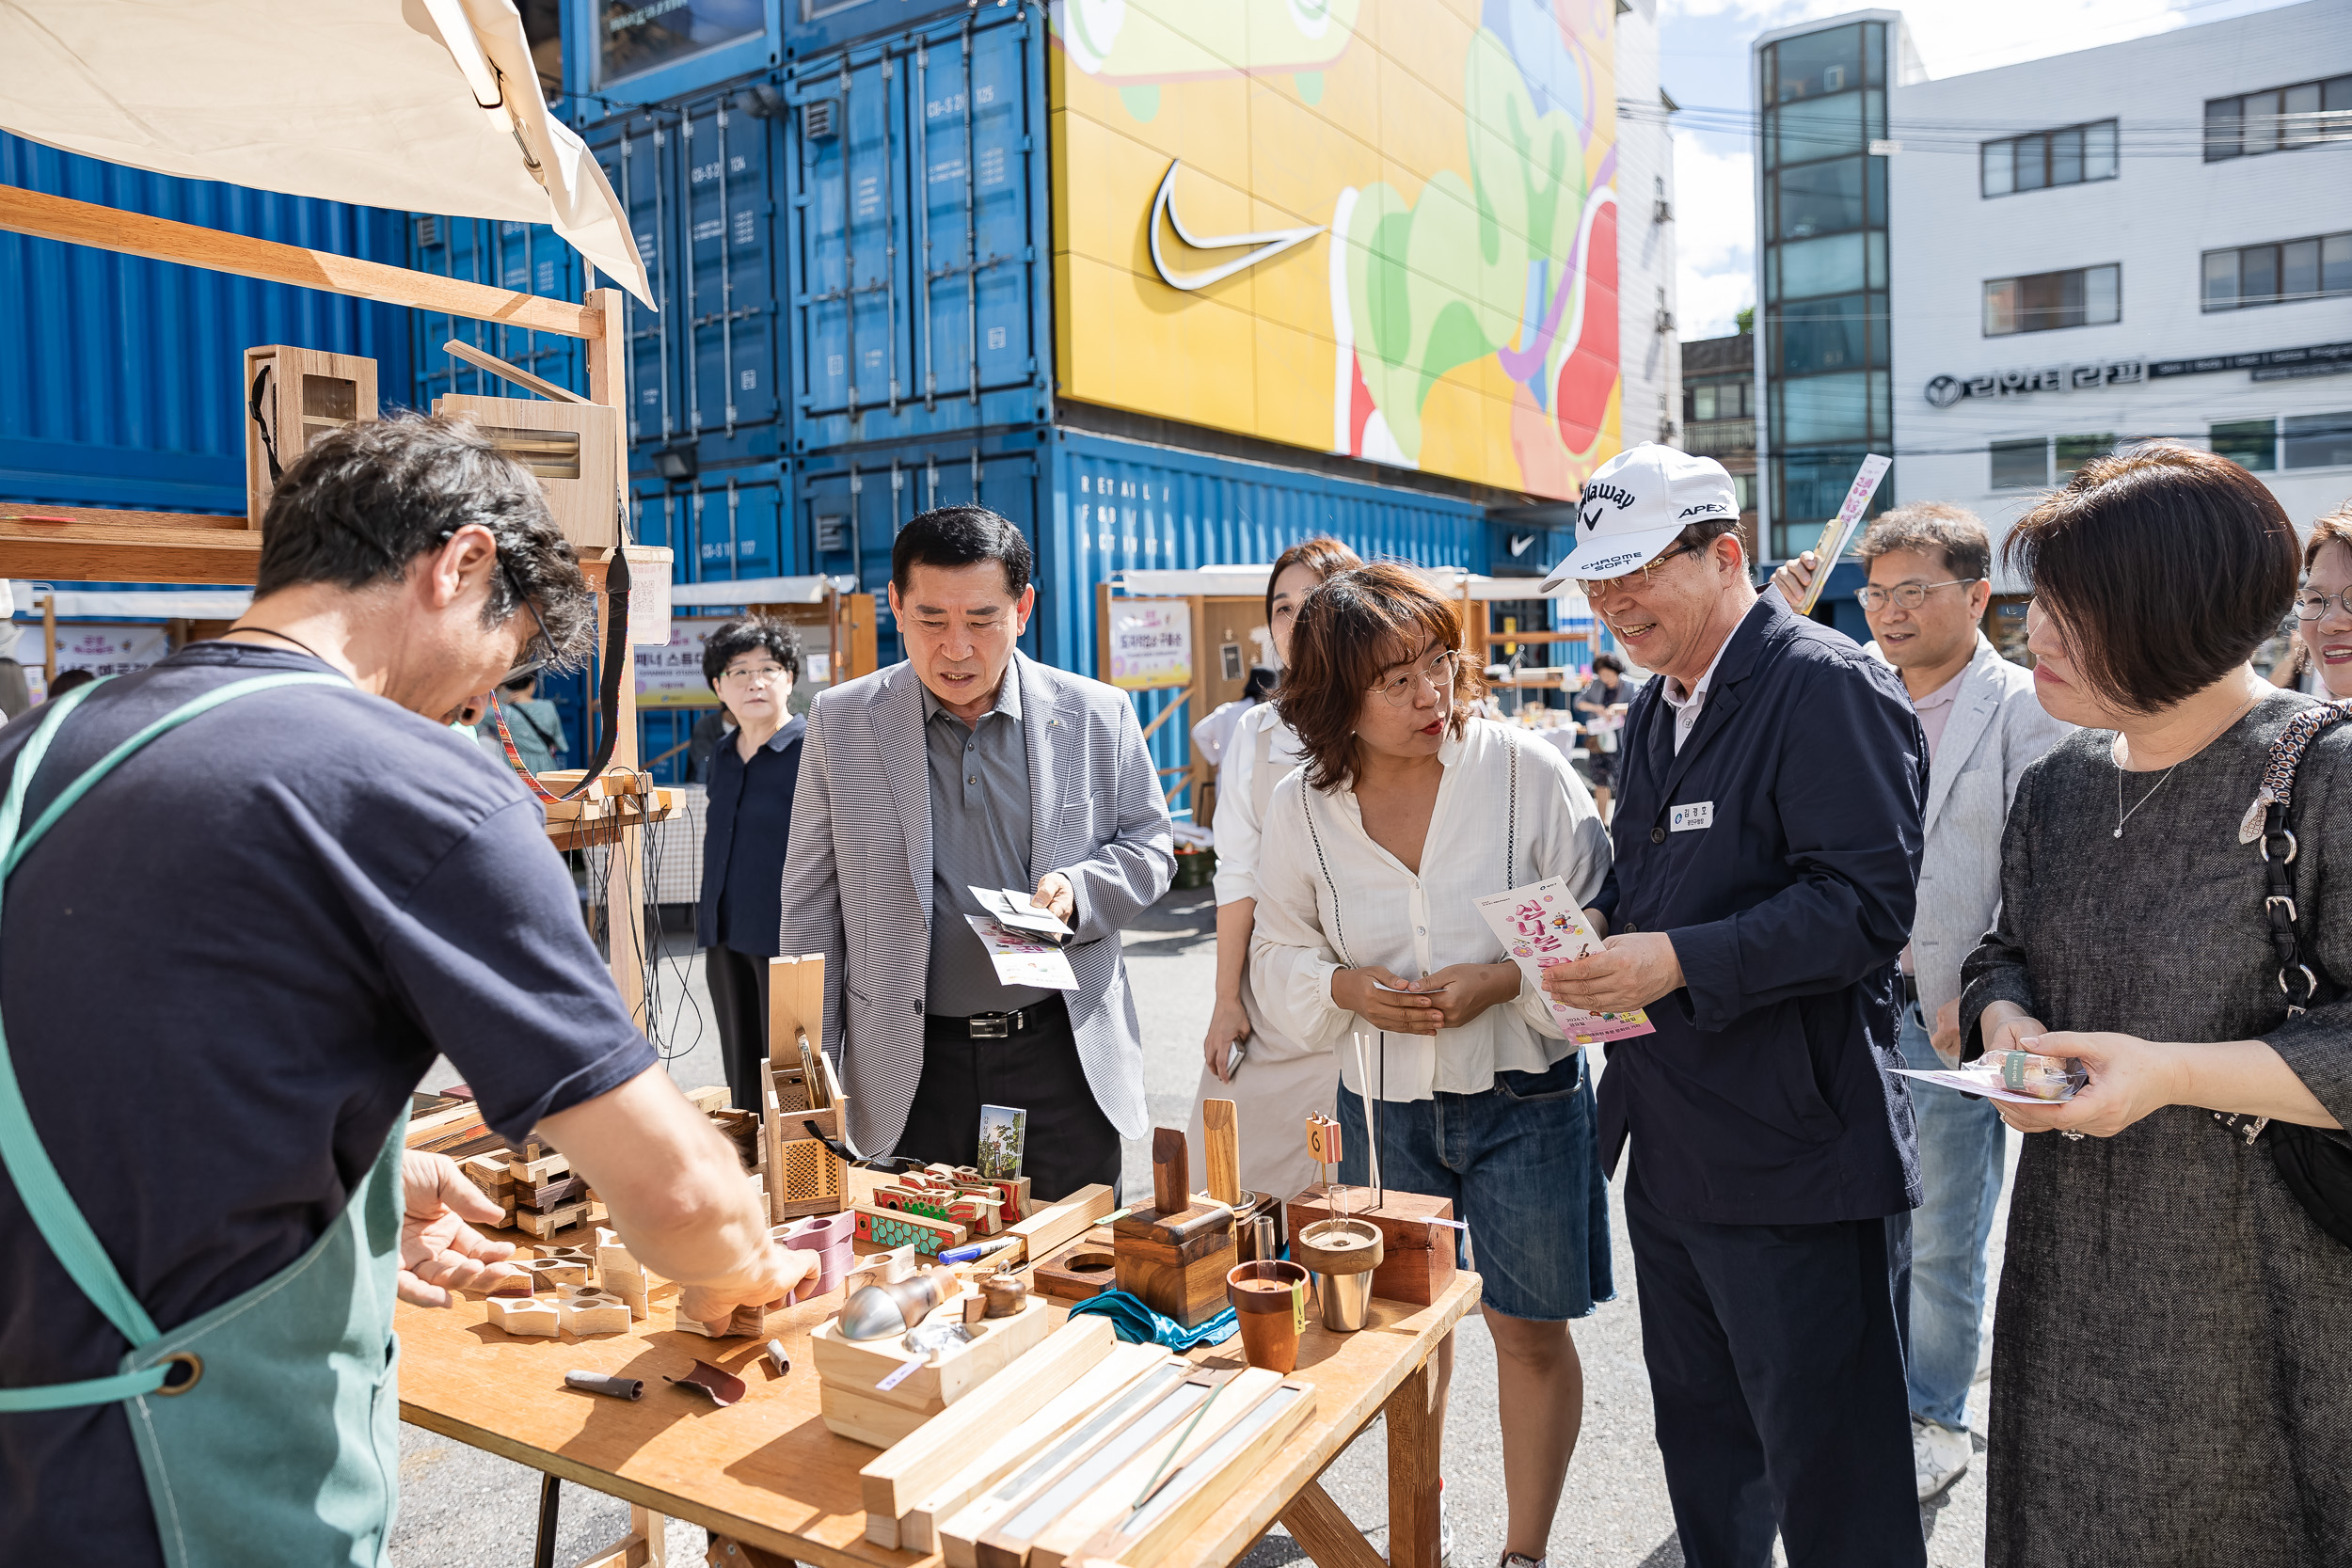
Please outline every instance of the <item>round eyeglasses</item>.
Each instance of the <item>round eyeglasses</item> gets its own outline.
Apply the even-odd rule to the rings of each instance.
[[[1931,593],[1944,587],[1974,582],[1980,579],[1971,577],[1930,584],[1908,581],[1889,587],[1867,585],[1854,591],[1854,598],[1867,612],[1879,612],[1890,603],[1906,610],[1916,610],[1922,606]]]
[[[2297,618],[2304,621],[2316,621],[2327,617],[2333,611],[2339,610],[2352,615],[2352,588],[2333,594],[2322,594],[2307,593],[2298,594],[2295,601],[2295,612]]]
[[[1444,697],[1452,691],[1460,657],[1454,650],[1445,650],[1415,670],[1406,670],[1376,685],[1372,690],[1391,706],[1406,706],[1417,696],[1419,683],[1425,681],[1438,696]]]

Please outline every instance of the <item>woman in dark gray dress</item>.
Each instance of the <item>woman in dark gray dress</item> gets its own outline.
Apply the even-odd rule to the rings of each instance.
[[[2303,957],[2324,977],[2315,1006],[2291,1018],[2265,926],[2263,848],[2240,836],[2274,737],[2314,699],[2269,688],[2247,661],[2288,612],[2299,556],[2292,525],[2259,481],[2214,454],[2161,445],[2093,463],[2016,526],[2006,551],[2037,585],[2028,619],[2038,696],[2053,714],[2087,727],[2025,773],[2005,830],[2002,913],[1964,969],[1963,1036],[1985,1047],[2080,1058],[2090,1082],[2064,1106],[1999,1108],[2027,1137],[2014,1192],[1997,1314],[1990,1430],[1989,1563],[1994,1568],[2316,1567],[2352,1562],[2352,1251],[2319,1228],[2279,1177],[2269,1148],[2218,1122],[2217,1111],[2338,1130],[2352,1116],[2352,723],[2324,728],[2305,753],[2293,796],[2300,849],[2294,865]]]

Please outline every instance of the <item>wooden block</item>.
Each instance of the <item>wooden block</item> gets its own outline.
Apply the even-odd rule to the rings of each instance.
[[[1081,1560],[1108,1560],[1131,1568],[1151,1568],[1179,1541],[1210,1517],[1308,1419],[1315,1404],[1313,1385],[1294,1379],[1279,1386],[1239,1417],[1221,1434],[1164,1479],[1144,1508],[1125,1512],[1073,1554]]]
[[[1384,1257],[1374,1275],[1374,1296],[1418,1306],[1431,1305],[1451,1284],[1456,1272],[1456,1230],[1430,1221],[1454,1218],[1453,1200],[1387,1189],[1380,1209],[1373,1210],[1371,1189],[1353,1187],[1337,1189],[1312,1188],[1291,1198],[1285,1205],[1285,1233],[1295,1239],[1303,1227],[1335,1215],[1329,1193],[1343,1194],[1347,1216],[1372,1222],[1382,1231]]]
[[[971,1236],[968,1227],[952,1221],[866,1205],[857,1205],[856,1240],[889,1248],[911,1243],[924,1256],[935,1256],[938,1252],[964,1244]]]
[[[1172,1128],[1154,1129],[1152,1157],[1155,1209],[1164,1213],[1180,1212],[1189,1205],[1191,1192],[1188,1146],[1184,1131]]]
[[[1117,1340],[1108,1320],[1089,1317],[1068,1322],[964,1398],[860,1470],[862,1500],[867,1511],[898,1519],[966,1465],[987,1440],[1067,1387],[1107,1356]]]
[[[969,1325],[974,1338],[933,1353],[929,1363],[886,1390],[875,1386],[898,1370],[909,1356],[901,1335],[860,1342],[841,1336],[838,1320],[823,1323],[810,1333],[810,1352],[820,1379],[924,1414],[934,1414],[952,1405],[1049,1335],[1058,1316],[1044,1299],[1032,1296],[1019,1314]],[[925,1320],[953,1322],[961,1319],[961,1305],[950,1300]]]
[[[577,1197],[584,1202],[588,1189],[584,1179],[577,1176],[564,1176],[532,1188],[514,1182],[510,1187],[516,1206],[545,1213],[564,1207]]]
[[[1116,1259],[1107,1239],[1082,1238],[1036,1264],[1032,1276],[1037,1291],[1060,1301],[1080,1301],[1117,1288]]]
[[[491,1297],[486,1302],[489,1322],[511,1335],[521,1337],[552,1337],[560,1331],[561,1314],[555,1302],[534,1298],[512,1298]]]
[[[1120,1219],[1114,1227],[1115,1278],[1119,1289],[1135,1294],[1153,1309],[1190,1328],[1199,1325],[1226,1308],[1226,1275],[1236,1262],[1232,1212],[1223,1205],[1192,1203],[1177,1213],[1140,1212]]]
[[[841,1436],[882,1449],[897,1445],[933,1418],[930,1413],[903,1406],[868,1392],[861,1392],[847,1385],[819,1381],[819,1414],[829,1430]]]
[[[535,1188],[556,1178],[569,1173],[568,1161],[558,1152],[509,1162],[509,1175],[519,1186]]]
[[[550,512],[568,541],[583,549],[608,549],[619,544],[615,463],[619,410],[598,404],[450,394],[435,399],[434,414],[473,419],[500,451],[524,464],[541,483]]]
[[[1184,1366],[1158,1346],[1119,1344],[1104,1360],[988,1446],[942,1487],[925,1498],[895,1524],[896,1544],[909,1550],[936,1550],[935,1528],[1017,1468],[1038,1457],[1156,1369]],[[868,1540],[876,1539],[869,1516]]]
[[[238,405],[245,433],[248,528],[259,530],[276,484],[269,470],[272,450],[280,470],[290,468],[310,445],[336,429],[378,419],[377,365],[373,359],[273,343],[246,348]],[[257,426],[250,415],[250,404],[259,401],[262,424]],[[265,427],[270,440],[265,447],[262,436]]]
[[[1232,1100],[1205,1099],[1201,1101],[1206,1190],[1215,1200],[1232,1207],[1240,1205],[1243,1192],[1239,1171],[1237,1106]]]
[[[557,1210],[543,1213],[517,1208],[515,1220],[518,1227],[533,1236],[546,1239],[586,1219],[590,1206],[585,1203],[573,1203]]]
[[[966,1507],[934,1525],[935,1544],[950,1568],[977,1568],[979,1542],[1000,1528],[1016,1512],[1061,1482],[1081,1465],[1096,1462],[1106,1471],[1116,1459],[1100,1457],[1133,1426],[1153,1418],[1168,1396],[1195,1373],[1195,1369],[1182,1358],[1168,1357],[1155,1364],[1135,1384],[1107,1400],[1062,1436],[1024,1463]]]
[[[682,1091],[687,1099],[706,1115],[725,1108],[729,1099],[729,1090],[723,1085],[712,1085]]]
[[[1023,1259],[1030,1259],[1046,1257],[1081,1234],[1096,1221],[1110,1213],[1116,1206],[1114,1190],[1104,1183],[1087,1186],[1013,1226],[1010,1233],[1024,1241]]]
[[[592,1288],[572,1287],[556,1300],[563,1329],[577,1335],[622,1333],[628,1329],[632,1316],[628,1304],[615,1294]]]
[[[590,1281],[590,1266],[572,1259],[543,1257],[516,1260],[517,1265],[531,1275],[536,1287],[542,1289],[586,1286]]]

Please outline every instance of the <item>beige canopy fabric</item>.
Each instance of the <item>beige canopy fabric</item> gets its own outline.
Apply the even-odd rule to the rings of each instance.
[[[651,306],[646,274],[619,203],[584,142],[548,114],[513,0],[0,0],[0,128],[52,147],[168,175],[216,181],[303,197],[460,216],[548,224],[603,275]]]

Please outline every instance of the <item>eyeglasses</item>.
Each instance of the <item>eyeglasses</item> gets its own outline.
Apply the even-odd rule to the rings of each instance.
[[[1597,598],[1630,583],[1638,577],[1644,585],[1647,583],[1653,571],[1659,566],[1679,555],[1698,552],[1695,546],[1677,543],[1633,572],[1612,578],[1597,579],[1570,578],[1587,599]]]
[[[1929,594],[1943,587],[1974,582],[1981,579],[1971,577],[1930,584],[1908,581],[1888,588],[1876,585],[1867,585],[1854,591],[1854,598],[1867,612],[1879,612],[1890,602],[1905,610],[1916,610],[1924,604]]]
[[[1418,683],[1425,680],[1435,693],[1442,697],[1452,692],[1460,657],[1456,651],[1444,650],[1417,669],[1406,671],[1375,686],[1372,690],[1391,706],[1406,706],[1418,695]]]
[[[500,684],[502,688],[532,677],[548,666],[555,658],[554,647],[536,609],[501,555],[499,561],[500,569],[513,593],[531,616],[535,629],[533,637],[524,643],[521,660],[501,678]]]
[[[730,667],[721,673],[721,679],[734,681],[748,686],[772,684],[778,677],[785,677],[789,673],[782,665],[772,664],[755,667]]]
[[[2305,621],[2317,621],[2339,610],[2352,615],[2352,588],[2333,594],[2298,594],[2295,602],[2295,612],[2298,619]]]

